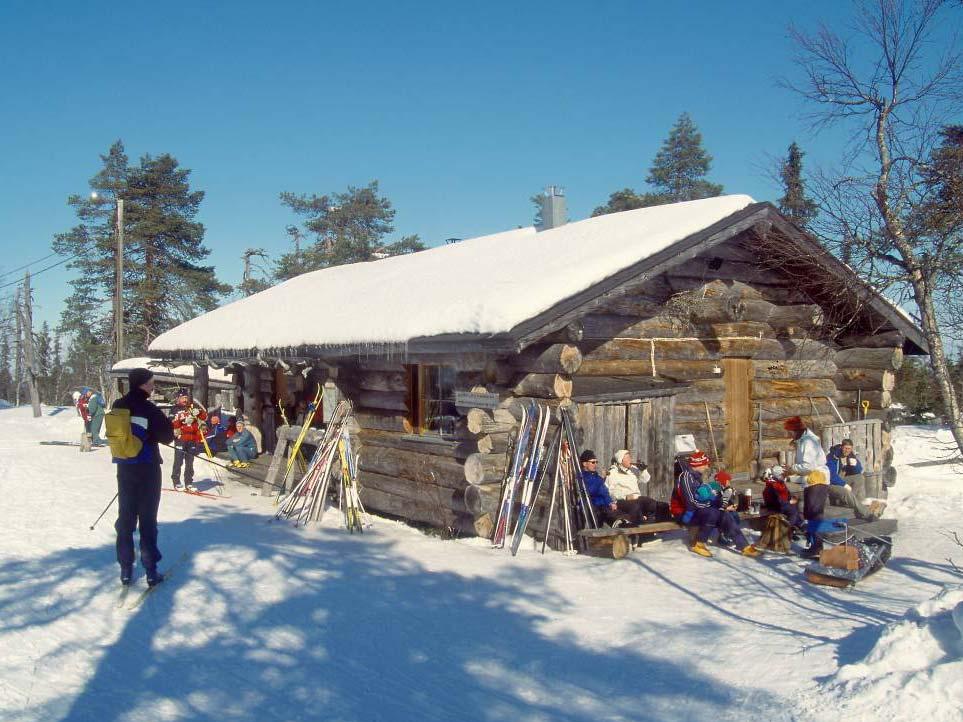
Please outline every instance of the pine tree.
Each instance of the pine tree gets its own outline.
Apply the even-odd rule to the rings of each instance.
[[[657,154],[649,171],[646,182],[655,188],[654,192],[638,193],[629,187],[613,193],[605,205],[597,207],[593,212],[594,216],[651,206],[719,196],[723,190],[723,185],[709,182],[705,177],[710,169],[712,158],[702,146],[702,136],[687,113],[682,113]]]
[[[0,399],[9,401],[12,397],[14,381],[10,370],[11,362],[11,347],[8,336],[5,332],[0,339]]]
[[[53,343],[48,322],[44,321],[39,332],[34,335],[34,348],[35,360],[38,373],[37,378],[37,383],[41,401],[48,404],[53,403],[53,390],[52,386],[53,378]]]
[[[305,218],[304,229],[314,236],[314,241],[304,249],[300,245],[302,236],[299,229],[289,227],[288,232],[298,244],[294,252],[282,255],[276,262],[275,275],[281,281],[309,271],[342,264],[370,261],[387,256],[414,252],[425,248],[416,235],[404,237],[394,244],[384,244],[383,238],[394,230],[393,223],[395,212],[389,199],[379,195],[378,182],[374,181],[361,188],[349,186],[347,192],[328,195],[300,195],[288,192],[281,193],[281,202],[296,214]]]
[[[806,228],[816,215],[818,211],[817,204],[806,196],[804,184],[802,177],[802,159],[804,154],[795,141],[789,146],[787,157],[780,167],[780,176],[783,186],[784,194],[779,200],[779,210],[794,223],[801,228]]]
[[[121,141],[117,141],[101,159],[104,167],[88,183],[97,197],[72,195],[67,203],[75,208],[80,224],[55,238],[53,250],[73,258],[68,266],[79,274],[71,281],[73,289],[57,330],[74,335],[83,348],[94,353],[97,364],[103,367],[113,355],[108,343],[99,348],[88,346],[88,341],[110,339],[114,323],[108,312],[114,294],[115,232],[116,200],[125,200],[124,297],[126,356],[131,350],[141,355],[154,337],[173,326],[217,306],[219,297],[231,288],[217,280],[212,266],[199,265],[211,252],[203,245],[204,226],[194,220],[205,193],[189,189],[189,170],[180,168],[177,160],[168,154],[142,157],[137,167],[130,164]]]

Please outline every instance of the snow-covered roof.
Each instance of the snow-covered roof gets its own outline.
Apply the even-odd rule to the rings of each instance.
[[[628,211],[595,217],[539,232],[530,227],[474,238],[408,255],[313,271],[190,320],[156,338],[148,350],[154,355],[195,349],[214,350],[292,348],[311,346],[402,344],[412,339],[450,334],[501,334],[572,296],[743,209],[755,202],[748,195],[732,195]]]
[[[159,373],[188,380],[193,379],[194,369],[193,364],[174,365],[147,357],[136,357],[119,361],[113,365],[111,371],[116,374],[125,374],[136,368],[150,368],[155,374]],[[232,383],[231,377],[222,369],[209,368],[208,377],[210,381]]]

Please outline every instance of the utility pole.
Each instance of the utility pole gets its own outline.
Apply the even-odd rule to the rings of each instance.
[[[115,321],[116,333],[116,362],[125,359],[124,344],[124,315],[123,292],[123,264],[124,242],[124,199],[117,199],[117,215],[115,271],[116,275]]]
[[[27,374],[28,386],[34,418],[39,418],[41,414],[41,409],[37,383],[38,369],[34,352],[32,330],[32,296],[30,284],[30,274],[28,269],[25,273],[24,284],[24,305],[23,312],[24,316],[23,327],[24,334],[23,339]]]
[[[16,292],[14,304],[14,311],[16,319],[15,367],[14,377],[15,393],[15,402],[16,406],[20,406],[22,369],[22,321],[20,307],[20,301],[21,289],[18,287]]]

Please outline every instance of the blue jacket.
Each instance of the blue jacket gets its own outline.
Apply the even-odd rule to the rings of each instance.
[[[135,388],[114,403],[113,408],[128,409],[131,413],[131,433],[142,441],[143,447],[136,457],[125,459],[113,458],[113,463],[127,465],[135,464],[161,465],[158,443],[170,444],[174,439],[172,426],[170,421],[157,406],[150,401],[146,392],[139,388]]]
[[[836,445],[832,447],[827,455],[827,463],[830,473],[830,483],[833,485],[842,486],[846,484],[845,476],[859,474],[863,473],[863,468],[858,458],[854,452],[844,457],[841,449],[841,445]]]
[[[693,511],[697,509],[709,508],[715,505],[717,496],[709,485],[704,483],[701,474],[687,465],[678,476],[676,485],[684,502],[687,511]]]
[[[613,501],[603,478],[596,472],[582,470],[582,477],[584,481],[590,497],[592,505],[596,507],[608,507]]]
[[[253,435],[246,427],[245,430],[231,437],[227,442],[227,447],[239,447],[244,448],[254,456],[258,454],[256,441]]]

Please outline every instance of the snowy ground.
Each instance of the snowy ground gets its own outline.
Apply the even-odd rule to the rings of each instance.
[[[345,534],[330,513],[323,528],[304,530],[270,522],[272,503],[234,485],[222,501],[164,492],[160,515],[164,566],[188,555],[172,577],[135,612],[119,606],[111,513],[91,532],[89,526],[116,490],[107,450],[81,455],[76,448],[37,445],[40,439],[77,439],[80,424],[72,409],[33,420],[27,408],[0,412],[0,720],[500,720],[901,719],[960,720],[963,706],[963,590],[946,557],[963,563],[963,552],[944,533],[963,529],[963,477],[954,465],[911,466],[944,455],[934,431],[906,426],[897,435],[900,478],[887,513],[901,520],[896,551],[888,567],[849,592],[809,585],[797,559],[769,556],[758,562],[724,551],[704,561],[673,539],[619,561],[522,551],[515,560],[477,540],[443,541],[381,519],[362,537]]]

